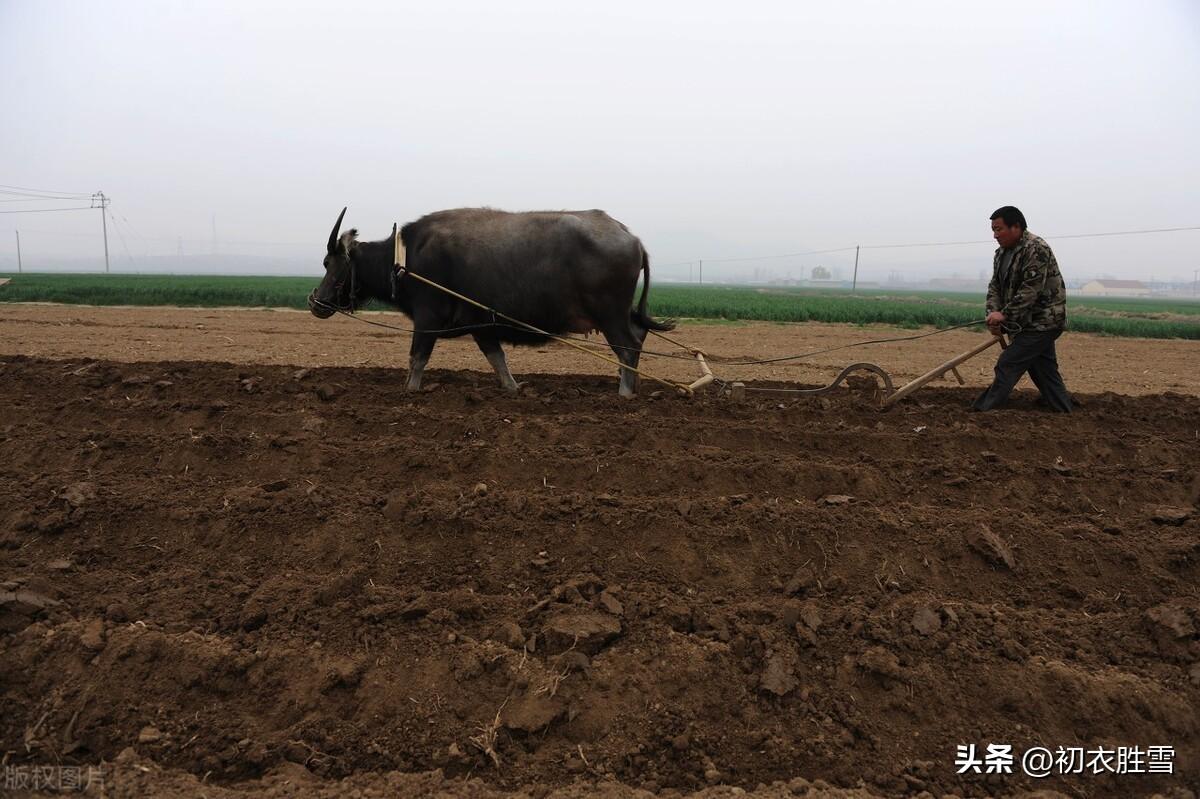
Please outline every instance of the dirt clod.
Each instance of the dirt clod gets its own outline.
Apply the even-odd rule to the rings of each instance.
[[[1194,511],[1190,508],[1160,506],[1150,511],[1150,519],[1157,524],[1179,526],[1192,517]]]
[[[543,730],[564,714],[565,710],[561,702],[542,694],[534,694],[521,697],[508,703],[501,714],[502,721],[505,728],[526,733],[535,733]]]
[[[498,641],[513,649],[523,649],[526,638],[519,625],[511,621],[507,621],[502,623],[492,632],[491,636],[494,640]]]
[[[145,726],[139,732],[137,738],[137,743],[142,744],[150,744],[158,742],[163,738],[162,734],[159,729],[153,726]]]
[[[763,690],[782,698],[796,688],[799,683],[788,660],[782,655],[777,654],[771,657],[768,661],[761,677],[760,686]]]
[[[882,647],[876,646],[868,649],[859,657],[858,662],[860,667],[868,671],[882,676],[899,679],[904,675],[896,654]]]
[[[80,637],[80,643],[86,649],[94,652],[99,651],[104,648],[105,638],[105,629],[103,619],[95,619],[88,623]]]
[[[97,494],[97,489],[95,483],[87,481],[72,484],[63,489],[61,496],[69,505],[75,508],[80,508],[96,498]]]
[[[591,656],[597,654],[603,647],[621,634],[622,628],[619,619],[609,614],[590,611],[566,611],[553,616],[543,627],[541,635],[548,652],[555,653],[571,649],[577,649]]]
[[[1188,608],[1182,599],[1150,608],[1144,614],[1151,636],[1162,653],[1170,657],[1185,657],[1188,651],[1188,643],[1197,634],[1197,624],[1196,619],[1200,617],[1200,606]]]
[[[812,590],[817,586],[818,582],[816,574],[811,569],[806,566],[798,570],[788,581],[783,588],[784,594],[790,596],[804,594]]]
[[[619,617],[624,614],[624,606],[613,594],[608,591],[602,591],[597,597],[597,603],[606,612],[614,616]]]
[[[926,606],[921,606],[914,612],[911,622],[914,629],[921,634],[926,636],[931,635],[940,630],[942,624],[940,615],[937,612]]]
[[[970,546],[992,564],[1011,570],[1016,568],[1016,561],[1010,544],[993,531],[987,524],[981,524],[979,529],[971,533],[967,539]]]

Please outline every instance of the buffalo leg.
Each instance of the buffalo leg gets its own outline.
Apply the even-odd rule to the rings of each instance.
[[[638,382],[637,373],[625,367],[636,368],[639,362],[641,342],[630,327],[628,320],[623,319],[614,324],[605,326],[602,330],[610,346],[623,366],[620,370],[619,394],[623,397],[632,397],[636,395]]]
[[[518,391],[518,384],[510,373],[502,346],[496,338],[485,334],[472,334],[475,341],[495,371],[500,381],[501,387],[507,391],[514,392]]]
[[[416,391],[420,389],[424,368],[428,362],[436,341],[436,336],[419,333],[413,335],[410,350],[410,363],[409,374],[405,390]]]
[[[640,346],[644,345],[644,343],[649,331],[646,327],[642,326],[635,316],[631,313],[630,320],[630,326]],[[641,356],[639,351],[636,355]],[[634,365],[636,366],[636,361]]]

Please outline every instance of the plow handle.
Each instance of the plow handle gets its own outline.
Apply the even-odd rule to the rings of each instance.
[[[1000,336],[991,336],[988,341],[979,345],[967,352],[953,358],[906,384],[884,399],[882,404],[884,408],[888,407],[948,372],[954,369],[960,364],[999,343],[1006,348],[1007,345]]]

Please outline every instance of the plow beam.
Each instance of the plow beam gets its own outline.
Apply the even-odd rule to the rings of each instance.
[[[979,345],[972,349],[953,358],[906,384],[889,395],[883,400],[882,407],[887,408],[931,382],[941,377],[948,372],[954,372],[957,377],[957,366],[983,352],[998,343],[1004,346],[1003,338],[999,336],[992,336],[988,341]]]

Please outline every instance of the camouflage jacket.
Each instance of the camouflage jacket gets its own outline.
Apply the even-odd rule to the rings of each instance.
[[[1066,295],[1065,284],[1051,248],[1043,239],[1026,230],[1013,248],[1011,261],[1006,275],[1001,275],[1002,248],[997,248],[994,258],[993,276],[989,285],[986,306],[988,312],[999,311],[1023,330],[1043,331],[1064,329],[1066,321]]]

